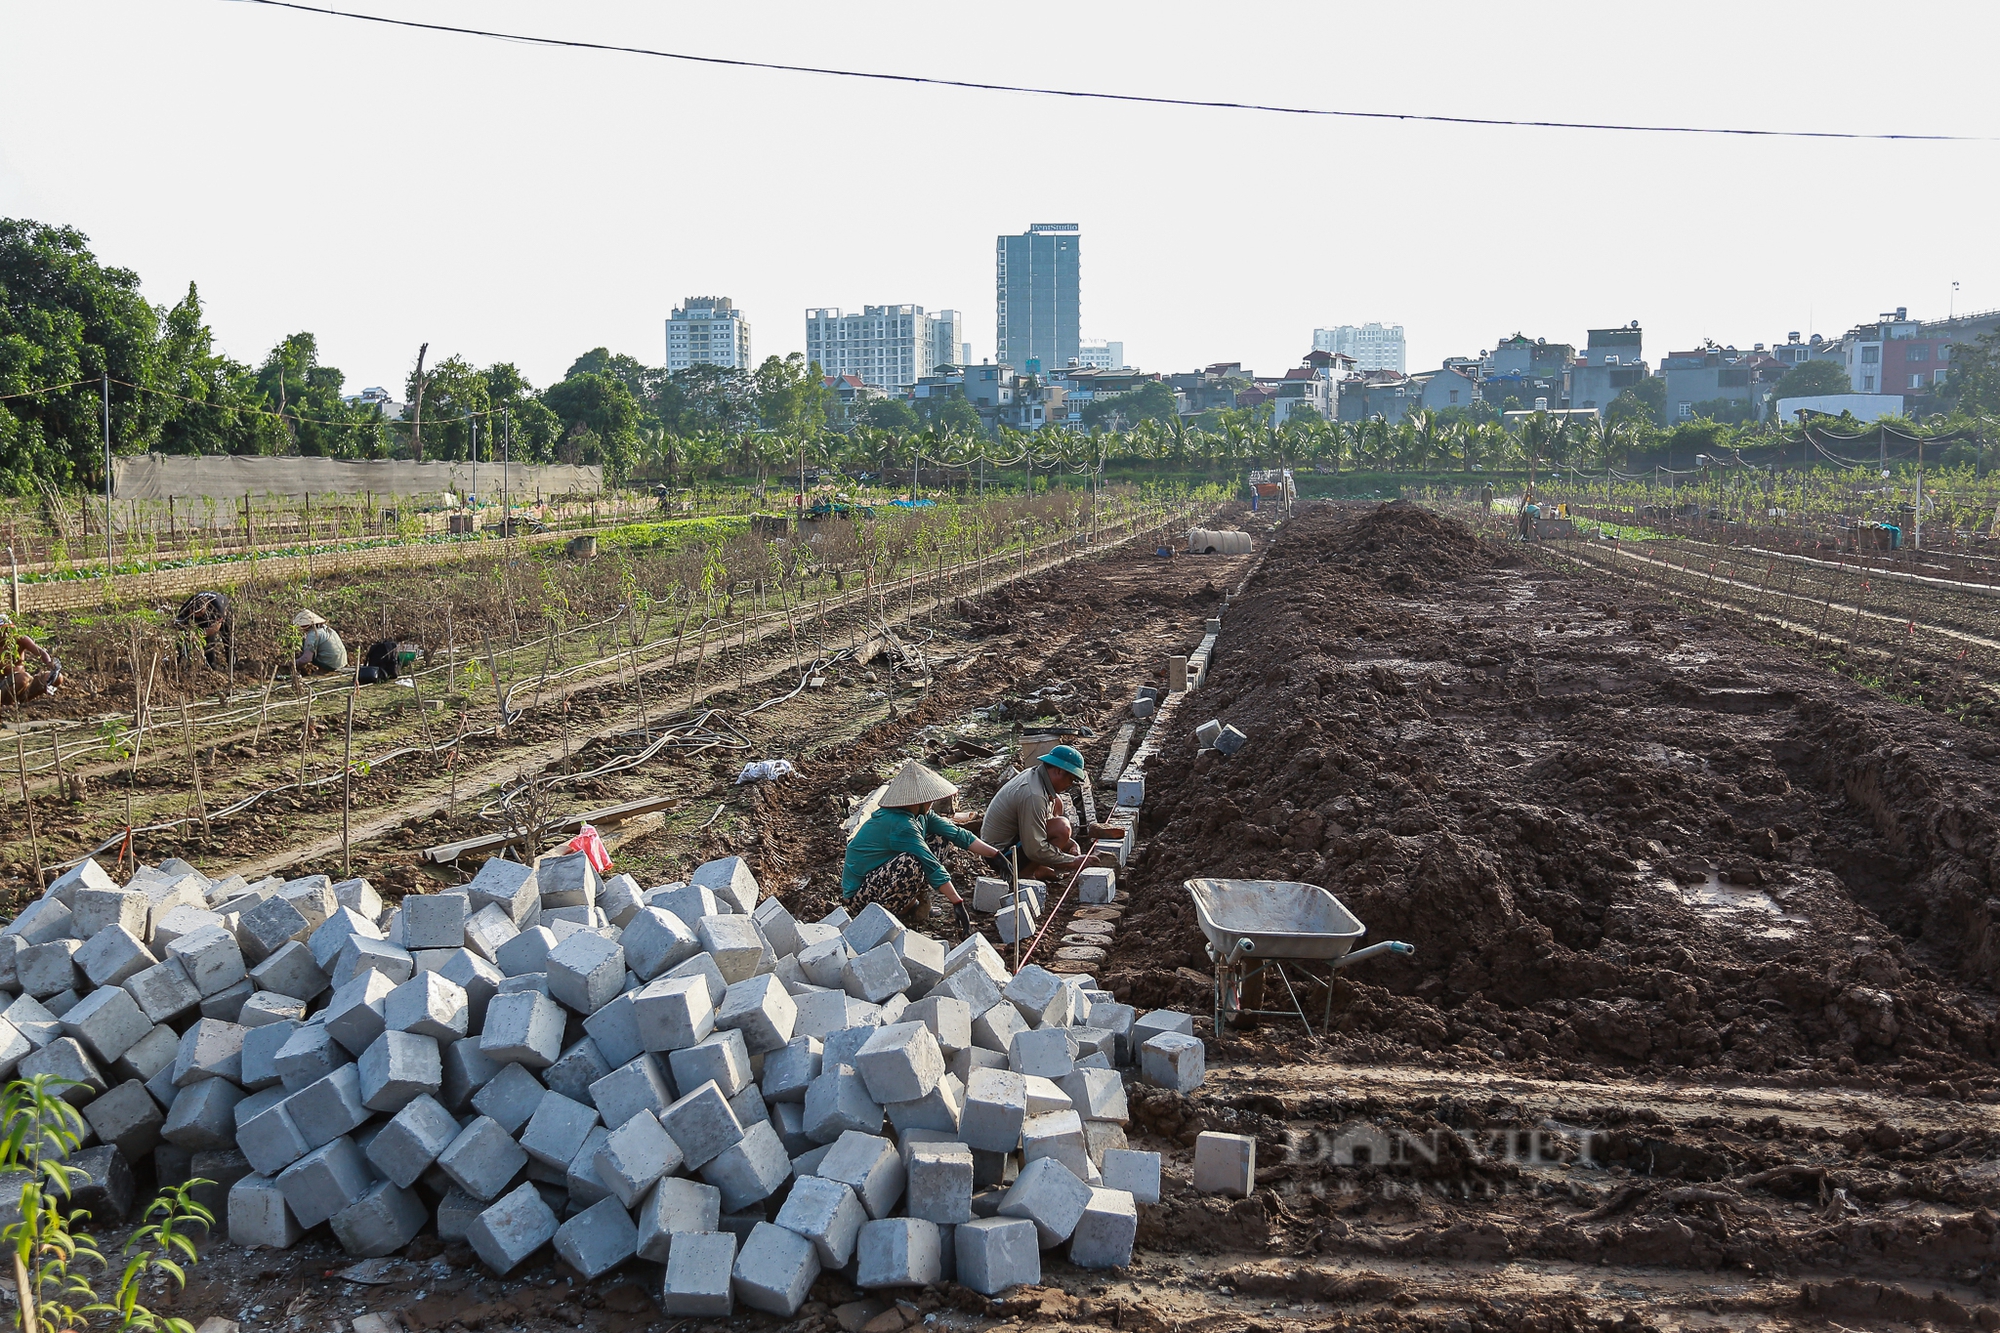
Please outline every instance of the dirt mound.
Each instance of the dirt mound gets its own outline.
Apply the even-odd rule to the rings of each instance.
[[[1729,1071],[1809,1081],[1884,1075],[1962,1096],[1994,1085],[2000,1036],[1984,981],[1992,974],[1994,826],[1972,784],[1907,743],[1907,724],[1842,682],[1802,670],[1781,680],[1734,666],[1749,650],[1713,632],[1692,668],[1651,625],[1674,619],[1667,608],[1606,609],[1592,585],[1506,570],[1501,554],[1454,522],[1405,505],[1316,508],[1287,524],[1249,591],[1232,606],[1207,685],[1173,720],[1178,735],[1150,770],[1128,950],[1109,979],[1147,1001],[1204,996],[1188,970],[1210,970],[1181,882],[1192,875],[1303,880],[1332,890],[1379,938],[1411,941],[1415,957],[1364,962],[1336,981],[1335,1050],[1345,1057],[1524,1063],[1561,1074],[1599,1066]],[[1236,724],[1252,741],[1237,757],[1195,751],[1193,728],[1209,716]],[[1424,587],[1448,590],[1414,606],[1401,595]]]

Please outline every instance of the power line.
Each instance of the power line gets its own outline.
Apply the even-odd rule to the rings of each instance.
[[[722,67],[804,74],[966,90],[1197,109],[1241,111],[1294,116],[1416,122],[1472,126],[1611,131],[1615,132],[1864,141],[1993,142],[1995,137],[1943,134],[1879,133],[1545,120],[1304,107],[1225,100],[1210,100],[997,83],[703,55],[634,46],[513,33],[346,11],[287,0],[234,0],[281,9],[425,31],[481,37],[538,46],[632,55]]]

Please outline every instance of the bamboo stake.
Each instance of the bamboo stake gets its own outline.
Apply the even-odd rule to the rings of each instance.
[[[355,702],[359,687],[358,681],[348,692],[344,731],[342,853],[342,870],[344,879],[350,874],[350,826],[352,781],[353,771],[351,757],[352,730]]]
[[[278,667],[274,665],[264,690],[258,724],[253,737],[253,748],[261,743],[261,736],[268,714],[270,699],[278,672]]]
[[[33,804],[27,782],[23,734],[17,731],[16,736],[20,786],[30,835],[36,875],[35,884],[38,889],[45,887],[46,881]]]
[[[205,801],[191,721],[186,701],[181,701],[180,708],[184,740],[190,765],[198,813],[205,839],[210,835],[210,827],[205,805]]]
[[[306,704],[301,736],[298,784],[302,790],[306,780],[310,732],[312,720],[313,695],[309,685],[306,689]]]

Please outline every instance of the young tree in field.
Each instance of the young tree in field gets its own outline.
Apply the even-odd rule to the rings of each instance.
[[[1839,363],[1828,360],[1809,360],[1790,367],[1778,381],[1773,391],[1773,399],[1841,394],[1853,392],[1846,370]]]

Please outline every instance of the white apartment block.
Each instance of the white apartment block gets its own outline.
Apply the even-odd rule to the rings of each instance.
[[[691,297],[674,309],[666,323],[666,369],[670,373],[705,364],[741,369],[753,368],[750,326],[742,311],[736,309],[728,297]]]
[[[933,316],[916,304],[865,306],[860,313],[844,313],[840,308],[817,308],[806,311],[806,355],[829,376],[854,375],[871,388],[906,389],[937,365],[950,363],[949,348],[956,342],[960,319],[956,311],[941,311]],[[949,324],[949,330],[941,336],[940,324]]]
[[[1313,350],[1353,356],[1358,371],[1385,370],[1407,373],[1404,326],[1368,323],[1360,326],[1348,325],[1315,329],[1313,335]]]
[[[1126,368],[1123,342],[1115,340],[1081,339],[1079,346],[1079,363],[1082,368],[1102,370],[1118,370]]]

